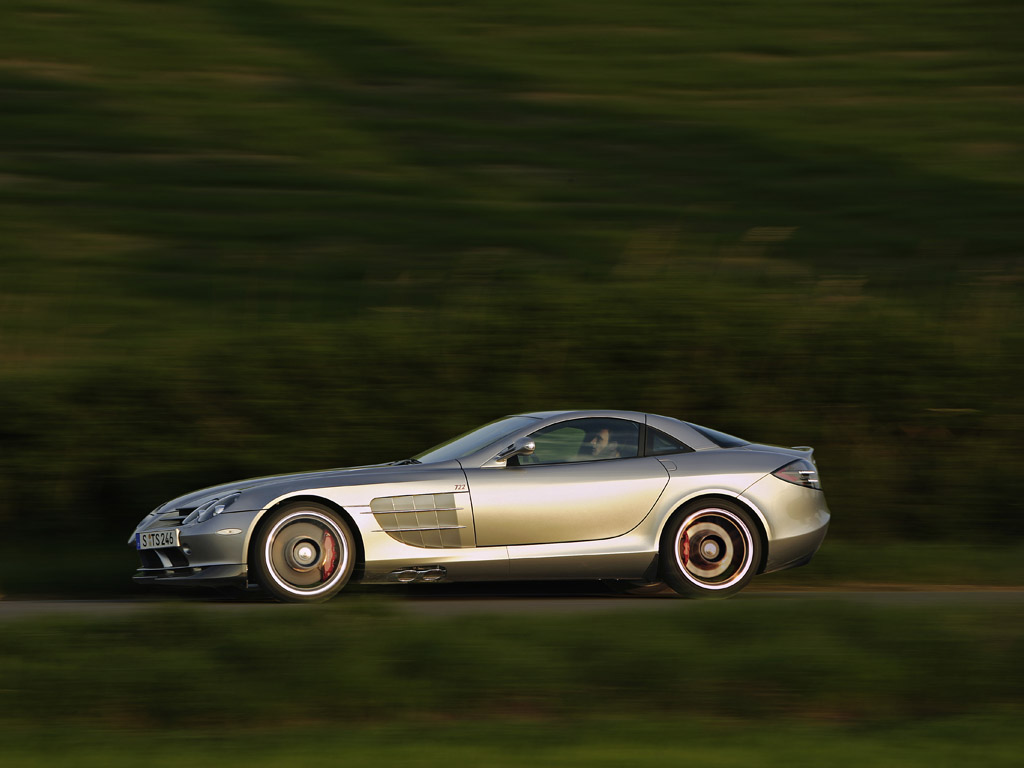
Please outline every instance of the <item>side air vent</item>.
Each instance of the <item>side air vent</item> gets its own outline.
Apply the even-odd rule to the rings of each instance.
[[[471,511],[461,503],[468,503],[468,493],[445,493],[384,497],[372,500],[370,508],[381,529],[394,539],[409,545],[422,548],[456,548],[474,546]]]

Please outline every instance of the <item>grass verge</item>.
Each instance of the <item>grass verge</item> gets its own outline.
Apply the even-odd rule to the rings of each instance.
[[[623,716],[580,722],[522,721],[416,724],[402,722],[384,726],[294,729],[251,732],[243,728],[230,731],[127,731],[110,729],[34,730],[17,734],[0,743],[0,762],[12,768],[92,768],[137,765],[140,759],[153,768],[205,763],[252,768],[328,759],[356,768],[411,764],[426,768],[466,765],[508,766],[541,765],[589,768],[596,766],[659,766],[684,757],[688,762],[725,768],[757,766],[831,766],[898,765],[904,768],[936,768],[983,764],[991,768],[1017,766],[1024,741],[1013,713],[1001,712],[932,722],[868,728],[831,723],[790,722],[765,724],[711,720],[640,719]]]
[[[887,607],[827,599],[678,603],[678,610],[547,616],[470,615],[445,619],[414,618],[375,598],[358,597],[321,606],[270,606],[236,611],[169,605],[127,615],[9,620],[0,639],[0,731],[38,725],[156,730],[191,728],[222,730],[324,726],[507,720],[572,721],[623,715],[643,721],[715,717],[750,721],[768,718],[878,725],[980,714],[1023,705],[1020,658],[1024,652],[1024,618],[1017,604],[971,604],[968,599]]]

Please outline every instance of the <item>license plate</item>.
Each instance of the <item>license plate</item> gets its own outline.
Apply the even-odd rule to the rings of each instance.
[[[171,547],[175,547],[179,545],[179,531],[176,529],[144,532],[136,533],[136,546],[137,550],[142,550]]]

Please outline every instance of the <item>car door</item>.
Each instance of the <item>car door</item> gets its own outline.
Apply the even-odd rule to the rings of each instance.
[[[640,423],[624,419],[587,418],[566,420],[546,427],[531,435],[537,447],[533,455],[514,457],[506,467],[487,466],[465,470],[473,507],[477,546],[521,545],[606,539],[624,534],[640,523],[653,507],[669,480],[668,472],[656,458],[639,455]]]

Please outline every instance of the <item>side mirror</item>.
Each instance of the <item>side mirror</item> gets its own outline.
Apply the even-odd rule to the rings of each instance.
[[[515,442],[504,449],[493,459],[498,462],[506,461],[513,456],[524,455],[529,455],[535,452],[536,448],[535,442],[530,437],[523,437],[516,440]]]

